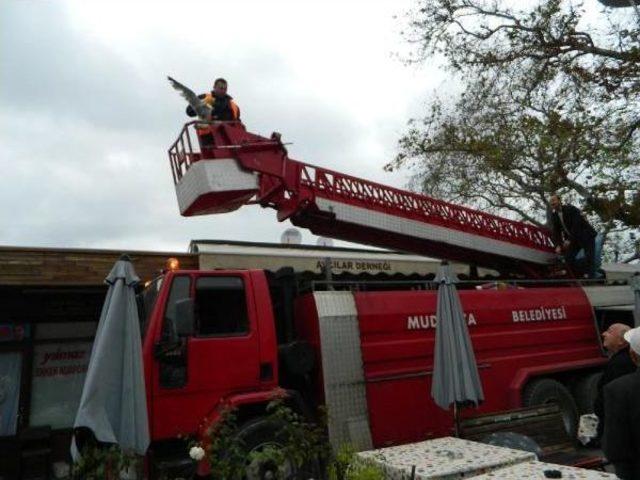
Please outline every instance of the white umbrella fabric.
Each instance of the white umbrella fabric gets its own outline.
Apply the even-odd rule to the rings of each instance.
[[[458,293],[455,284],[458,280],[446,261],[440,265],[435,281],[439,283],[437,298],[436,324],[436,335],[434,351],[434,364],[431,393],[433,399],[438,406],[446,410],[453,404],[456,423],[457,428],[457,406],[474,402],[476,406],[484,400],[484,396],[473,349]]]
[[[124,254],[115,264],[105,281],[109,286],[99,321],[79,407],[73,428],[88,427],[99,442],[118,444],[123,451],[145,455],[150,440],[148,423],[139,321],[134,289],[139,280],[128,257]],[[71,449],[74,460],[78,460],[79,454],[74,441]]]

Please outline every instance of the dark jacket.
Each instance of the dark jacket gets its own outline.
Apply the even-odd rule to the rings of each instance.
[[[222,121],[226,121],[239,120],[240,116],[240,110],[236,103],[234,102],[232,97],[227,94],[219,97],[212,92],[198,95],[198,98],[204,99],[212,108],[211,120]],[[186,109],[186,114],[191,117],[197,116],[193,108],[189,105]]]
[[[593,404],[594,412],[599,417],[598,430],[598,438],[601,438],[603,433],[605,420],[604,395],[604,387],[611,382],[624,375],[627,375],[635,372],[637,368],[631,359],[628,346],[611,356],[598,382],[597,389],[597,394]]]
[[[604,388],[605,425],[602,445],[605,456],[616,466],[616,472],[623,470],[631,473],[625,477],[637,479],[640,474],[640,370],[635,373],[623,376],[609,383]]]
[[[563,227],[559,215],[556,211],[552,211],[552,220],[553,240],[556,245],[561,245],[564,239],[579,245],[585,245],[594,239],[596,235],[596,231],[587,221],[579,210],[571,204],[561,205],[562,216],[566,230]]]

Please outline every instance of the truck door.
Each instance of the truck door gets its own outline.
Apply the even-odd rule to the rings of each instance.
[[[154,438],[165,438],[196,431],[198,425],[219,401],[223,397],[233,393],[252,390],[259,385],[260,367],[256,311],[251,290],[250,276],[241,272],[226,275],[221,273],[174,275],[165,310],[162,338],[157,349],[154,378],[153,425]],[[170,329],[174,323],[170,320],[179,314],[178,304],[188,298],[193,300],[195,327],[192,335],[171,341]]]

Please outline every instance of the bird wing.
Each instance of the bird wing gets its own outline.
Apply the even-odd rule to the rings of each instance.
[[[199,117],[203,120],[209,120],[212,108],[200,98],[190,89],[176,80],[169,76],[167,77],[174,89],[175,89],[180,93],[182,97],[186,99],[189,104],[194,110]]]

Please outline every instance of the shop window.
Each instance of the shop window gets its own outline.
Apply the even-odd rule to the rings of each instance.
[[[89,322],[60,322],[40,323],[35,325],[35,341],[46,340],[59,340],[82,339],[92,338],[96,333],[98,321],[91,321]]]
[[[22,362],[22,354],[19,352],[8,352],[6,353],[0,353],[0,437],[5,436],[11,436],[16,434],[18,409],[19,405],[20,391],[20,385]]]
[[[30,324],[12,323],[0,323],[0,343],[7,342],[21,342],[30,337],[31,329]]]
[[[242,279],[238,277],[199,277],[196,283],[195,310],[197,326],[197,334],[201,336],[224,335],[241,335],[248,332],[248,321],[245,290]]]
[[[83,386],[90,359],[92,342],[61,342],[36,344],[34,348],[32,382],[30,418],[30,426],[38,426],[49,425],[55,429],[68,428],[72,427],[79,404]]]

